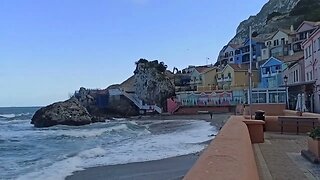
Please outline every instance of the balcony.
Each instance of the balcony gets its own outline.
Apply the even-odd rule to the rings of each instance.
[[[232,80],[232,78],[230,77],[224,77],[224,81],[227,82],[231,82]]]
[[[194,80],[190,80],[190,84],[201,84],[202,83],[202,79],[198,79]]]
[[[224,82],[231,82],[232,80],[232,78],[230,77],[225,77],[223,78],[217,78],[217,82],[219,83]]]

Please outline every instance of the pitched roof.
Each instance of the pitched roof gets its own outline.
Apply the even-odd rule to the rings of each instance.
[[[209,68],[207,67],[199,66],[201,67],[195,67],[195,70],[199,72],[200,74],[207,70]]]
[[[206,73],[212,70],[216,69],[216,67],[201,66],[199,66],[194,69],[196,70],[201,74]]]
[[[302,24],[307,24],[314,27],[319,26],[320,26],[320,21],[316,22],[308,21],[303,21],[296,30],[297,31],[304,25]]]
[[[279,63],[277,64],[282,64],[282,61],[274,57],[270,57],[265,63],[260,66],[263,67],[261,66],[265,67],[268,66],[266,65],[271,66],[269,65],[268,64],[272,61]]]
[[[313,26],[319,26],[320,25],[320,21],[315,22],[309,21],[303,21],[306,23]]]
[[[289,35],[293,35],[297,32],[293,31],[289,30],[291,29],[285,29],[279,28],[279,31],[281,31]]]
[[[304,52],[302,51],[298,52],[297,52],[290,56],[291,55],[287,56],[282,56],[276,57],[279,59],[283,61],[284,62],[291,62],[300,60],[304,58]]]
[[[233,69],[235,70],[233,71],[248,71],[249,67],[249,64],[227,64]],[[252,66],[252,70],[256,70],[258,69],[254,66]]]

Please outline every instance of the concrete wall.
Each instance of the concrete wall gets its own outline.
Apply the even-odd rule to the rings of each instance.
[[[283,110],[284,110],[286,105],[284,104],[252,104],[252,110],[253,116],[255,115],[255,111],[260,110],[261,110],[265,111],[265,115],[268,116],[274,116],[283,115]],[[245,104],[244,115],[249,115],[249,106]]]
[[[252,147],[248,130],[246,125],[242,121],[243,117],[238,117],[232,116],[223,127],[216,138],[214,140],[202,154],[190,171],[187,174],[184,178],[186,180],[205,180],[209,179],[222,180],[228,179],[247,180],[255,180],[259,179],[258,172]]]
[[[235,112],[235,106],[214,106],[216,107],[202,106],[204,107],[198,106],[200,107],[181,107],[173,114],[190,115],[194,115],[199,114],[199,111],[207,111],[217,113],[224,113]]]
[[[275,132],[279,132],[281,131],[281,127],[278,121],[278,116],[266,116],[265,121],[265,127],[266,131]],[[292,124],[286,124],[285,126],[284,124],[283,132],[288,133],[296,133],[297,127],[296,129],[296,125]],[[299,127],[299,132],[301,133],[305,133],[310,132],[312,128],[313,128],[311,124],[307,125],[303,125]],[[297,116],[299,113],[296,111],[288,110],[284,110],[284,116]],[[320,124],[320,114],[310,113],[303,113],[302,116],[305,117],[318,117]]]

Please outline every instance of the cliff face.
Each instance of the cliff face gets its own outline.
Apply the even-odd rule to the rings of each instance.
[[[166,99],[173,96],[175,92],[174,91],[174,87],[169,78],[165,75],[166,66],[161,62],[155,61],[149,62],[145,60],[139,60],[136,64],[137,66],[135,71],[134,80],[134,86],[135,92],[139,98],[143,100],[146,104],[155,104],[164,107],[165,105]]]
[[[320,20],[320,0],[269,0],[262,8],[260,12],[257,15],[251,16],[246,20],[240,23],[236,31],[236,35],[231,41],[231,43],[241,43],[248,37],[249,31],[249,26],[252,26],[252,32],[256,31],[258,34],[262,34],[269,33],[273,32],[280,28],[289,29],[292,24],[296,28],[303,20],[316,21]]]

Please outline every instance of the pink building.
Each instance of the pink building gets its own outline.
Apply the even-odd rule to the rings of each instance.
[[[304,48],[305,68],[305,80],[306,82],[310,82],[314,84],[313,89],[312,99],[313,101],[313,110],[318,113],[320,113],[320,61],[320,27],[311,33],[307,40],[305,40],[302,44],[303,50]]]

